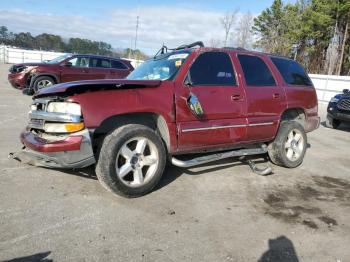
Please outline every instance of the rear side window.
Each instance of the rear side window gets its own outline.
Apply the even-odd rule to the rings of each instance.
[[[109,68],[111,67],[111,63],[110,60],[106,59],[100,59],[100,63],[99,67],[105,68]]]
[[[285,82],[290,85],[295,85],[312,86],[312,83],[310,79],[307,75],[304,69],[296,62],[292,60],[282,58],[272,57],[271,58],[271,59],[274,64],[277,68],[282,76]]]
[[[128,69],[123,63],[116,60],[111,60],[111,67],[115,69]]]
[[[220,52],[207,52],[202,54],[197,58],[193,64],[190,69],[190,75],[193,85],[206,85],[229,86],[236,85],[236,81],[234,72],[230,57],[226,53]]]
[[[238,58],[242,67],[246,83],[249,86],[275,86],[276,84],[271,72],[265,63],[261,58],[255,56],[247,55],[238,55]]]

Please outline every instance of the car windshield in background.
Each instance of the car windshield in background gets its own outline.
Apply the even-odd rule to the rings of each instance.
[[[168,80],[173,78],[183,64],[190,52],[183,52],[179,53],[171,54],[165,57],[152,59],[145,62],[135,69],[127,78],[131,80]]]
[[[56,64],[61,62],[67,58],[71,56],[71,54],[66,54],[61,56],[60,56],[53,59],[45,62],[45,63],[50,64]]]

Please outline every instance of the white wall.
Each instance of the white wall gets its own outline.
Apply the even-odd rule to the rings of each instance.
[[[0,46],[0,62],[6,63],[10,63],[17,64],[15,63],[37,62],[41,62],[45,60],[49,60],[64,54],[66,53],[55,52],[41,51],[20,49],[6,46]]]
[[[323,75],[309,74],[310,77],[316,89],[319,102],[323,102],[328,103],[333,96],[342,92],[343,89],[350,89],[350,76],[341,76],[327,75]]]

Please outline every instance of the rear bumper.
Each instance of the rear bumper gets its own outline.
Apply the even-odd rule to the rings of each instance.
[[[305,127],[305,131],[308,132],[310,132],[319,128],[320,124],[320,117],[316,116],[312,116],[314,117],[308,117]]]
[[[55,168],[82,168],[94,164],[95,160],[92,148],[90,136],[88,131],[86,128],[85,130],[75,133],[60,140],[50,141],[39,137],[30,131],[26,131],[21,134],[21,141],[24,147],[20,152],[14,154],[13,157],[31,165]]]

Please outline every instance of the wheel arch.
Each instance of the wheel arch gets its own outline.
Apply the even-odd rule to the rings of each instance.
[[[136,112],[134,113],[129,113],[111,116],[102,121],[102,123],[94,130],[93,139],[98,144],[103,139],[105,135],[119,127],[128,124],[141,124],[146,126],[156,131],[160,136],[166,146],[168,153],[170,149],[170,135],[168,126],[166,121],[164,117],[158,113],[150,112]]]
[[[50,73],[40,73],[36,74],[31,77],[30,84],[30,88],[32,88],[34,84],[35,81],[40,77],[45,76],[53,78],[53,79],[55,82],[55,84],[59,83],[59,77],[57,75]]]
[[[281,115],[281,122],[291,120],[298,121],[305,129],[306,119],[306,114],[304,109],[302,108],[297,107],[295,108],[289,108],[284,111]]]

